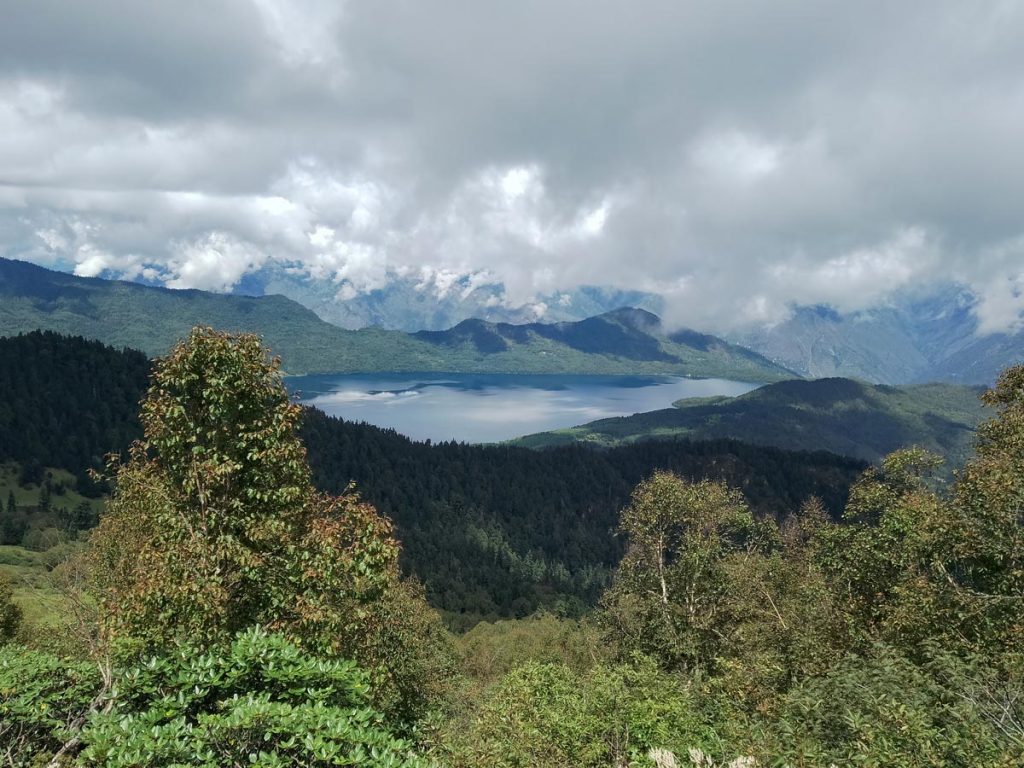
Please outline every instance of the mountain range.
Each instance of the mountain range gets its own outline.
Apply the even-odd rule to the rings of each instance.
[[[234,296],[191,290],[173,290],[128,282],[79,277],[12,260],[0,259],[0,336],[40,329],[82,336],[116,346],[139,349],[152,356],[164,353],[195,324],[259,333],[289,373],[420,372],[658,374],[732,378],[756,383],[793,377],[792,372],[747,349],[709,335],[686,330],[667,333],[656,315],[639,309],[620,309],[578,322],[513,324],[468,320],[444,331],[405,332],[375,328],[345,330],[320,319],[314,312],[283,296]]]
[[[968,290],[948,284],[925,295],[899,297],[888,306],[843,314],[826,307],[799,307],[786,321],[768,328],[759,328],[730,336],[730,340],[751,348],[782,365],[810,378],[841,376],[888,384],[941,381],[969,384],[991,384],[1001,370],[1024,359],[1024,333],[978,335],[978,320],[973,311],[976,299]]]
[[[827,306],[796,306],[786,321],[770,326],[751,328],[725,335],[730,342],[747,347],[806,378],[849,377],[876,383],[897,384],[942,381],[970,384],[990,384],[1004,367],[1024,359],[1024,333],[980,335],[974,310],[977,298],[963,286],[947,284],[894,295],[885,306],[842,314]],[[666,310],[665,300],[653,293],[587,285],[542,296],[520,305],[509,301],[502,283],[476,275],[453,276],[430,273],[415,276],[389,274],[381,287],[357,292],[347,281],[315,280],[306,275],[276,268],[263,270],[246,280],[245,291],[284,295],[311,309],[328,322],[350,329],[372,326],[409,331],[442,330],[469,319],[511,324],[578,321],[629,305],[659,314]]]
[[[975,296],[962,286],[950,285],[894,296],[887,305],[845,314],[824,306],[797,306],[784,322],[716,337],[688,330],[669,332],[653,316],[667,307],[656,294],[587,285],[520,304],[509,301],[503,284],[482,276],[390,275],[381,287],[360,293],[345,281],[317,280],[277,267],[246,276],[233,296],[74,276],[0,258],[0,334],[43,328],[75,333],[160,354],[195,322],[259,332],[293,372],[441,371],[551,373],[674,373],[768,381],[788,376],[854,378],[874,383],[899,384],[935,381],[990,385],[1003,368],[1024,360],[1024,333],[979,334]],[[625,306],[646,311],[641,315],[621,312]]]
[[[662,297],[647,292],[598,286],[584,286],[540,296],[528,302],[511,302],[502,283],[479,275],[452,275],[429,273],[412,276],[389,274],[384,285],[359,292],[347,281],[320,280],[279,268],[264,268],[244,280],[242,291],[254,295],[283,295],[314,311],[319,317],[337,326],[353,330],[374,326],[403,331],[443,330],[468,319],[478,319],[496,323],[564,322],[581,320],[626,306],[644,309],[656,314],[664,310]]]

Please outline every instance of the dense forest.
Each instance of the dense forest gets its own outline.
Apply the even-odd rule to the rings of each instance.
[[[432,603],[447,612],[467,614],[463,622],[473,623],[478,617],[523,616],[543,605],[575,614],[598,598],[623,551],[624,540],[614,535],[619,513],[634,486],[656,469],[670,470],[690,479],[714,478],[740,489],[758,515],[781,518],[812,496],[820,498],[831,513],[840,514],[850,485],[867,465],[860,461],[825,453],[790,452],[727,441],[692,442],[686,441],[649,442],[602,451],[572,445],[538,452],[516,447],[417,443],[391,431],[363,424],[351,424],[310,409],[300,432],[308,450],[315,483],[328,492],[341,493],[352,480],[362,496],[395,521],[407,570],[423,579]]]
[[[898,451],[859,474],[838,517],[815,498],[759,516],[732,476],[693,478],[665,468],[646,473],[627,495],[615,526],[626,546],[595,608],[580,619],[546,614],[479,625],[460,637],[448,633],[417,582],[400,577],[400,544],[388,519],[357,495],[316,489],[299,428],[310,416],[293,402],[258,338],[198,329],[157,365],[140,411],[143,439],[109,468],[112,493],[98,527],[44,577],[54,591],[41,594],[42,575],[28,566],[0,566],[0,759],[8,766],[363,766],[716,768],[867,766],[1005,768],[1024,764],[1024,369],[1010,368],[984,397],[993,417],[979,427],[975,454],[948,485],[934,482],[940,459],[919,447]],[[319,416],[321,439],[332,445],[331,420]],[[457,463],[462,446],[434,446],[452,452],[444,469]],[[397,437],[378,433],[375,451]]]
[[[541,452],[516,447],[418,443],[391,431],[326,416],[315,409],[305,409],[300,431],[317,488],[339,494],[353,481],[360,495],[394,521],[403,547],[402,568],[424,581],[429,600],[457,626],[470,626],[481,617],[524,616],[543,606],[575,616],[597,601],[623,551],[623,540],[614,535],[618,514],[636,483],[656,469],[666,469],[694,479],[721,479],[741,489],[757,514],[782,517],[812,495],[821,499],[829,511],[837,515],[845,502],[847,490],[866,464],[826,453],[793,452],[755,447],[732,441],[646,443],[601,451],[571,445]],[[56,500],[42,504],[0,505],[0,544],[19,544],[26,540],[52,542],[56,534],[42,535],[50,527],[80,530],[91,518],[78,502],[71,502],[60,484],[42,476],[44,466],[69,470],[77,479],[73,490],[90,495],[97,492],[87,470],[102,469],[105,453],[123,453],[143,433],[136,414],[148,381],[149,363],[141,353],[50,333],[37,332],[0,340],[0,358],[9,362],[1,374],[8,386],[0,391],[0,460],[21,463],[21,485],[36,485]]]
[[[0,339],[0,387],[0,461],[16,461],[26,466],[28,479],[37,479],[41,467],[56,467],[72,471],[84,487],[87,469],[102,467],[105,454],[124,450],[130,442],[142,435],[137,416],[139,401],[148,383],[151,362],[144,354],[130,349],[117,350],[95,341],[39,331]]]

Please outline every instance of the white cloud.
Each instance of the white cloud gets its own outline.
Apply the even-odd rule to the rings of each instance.
[[[811,0],[715,4],[662,0],[641,5],[615,0],[584,12],[566,0],[412,4],[395,0],[189,0],[128,14],[119,0],[37,0],[9,12],[0,26],[0,253],[95,274],[161,279],[169,286],[230,290],[250,270],[274,267],[332,282],[341,297],[383,286],[391,275],[424,275],[425,290],[465,292],[501,281],[504,301],[518,305],[584,283],[653,290],[665,296],[671,322],[713,329],[779,320],[794,302],[863,309],[916,282],[957,279],[980,294],[976,310],[983,331],[1020,328],[1024,169],[1018,126],[1024,121],[1024,5],[971,5],[945,0],[923,6],[868,1],[821,11]]]
[[[196,288],[205,290],[226,291],[235,285],[243,275],[261,265],[266,259],[265,255],[251,245],[240,241],[227,233],[213,232],[200,239],[178,244],[168,263],[169,278],[165,284],[171,288]]]
[[[691,152],[692,159],[697,168],[710,176],[732,183],[752,183],[779,170],[782,160],[781,148],[758,137],[737,131],[730,131],[703,137],[697,142]]]

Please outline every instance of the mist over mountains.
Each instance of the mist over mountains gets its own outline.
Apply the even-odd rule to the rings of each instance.
[[[501,282],[485,275],[459,275],[430,272],[412,275],[391,274],[385,285],[371,290],[357,291],[349,281],[317,280],[303,273],[279,269],[264,269],[249,278],[244,285],[245,290],[265,295],[280,294],[309,308],[325,321],[352,330],[373,326],[410,332],[443,330],[469,319],[508,323],[553,322],[581,320],[624,307],[635,307],[660,315],[664,306],[663,298],[653,293],[585,284],[571,290],[554,292],[521,303],[511,300]]]
[[[1024,358],[1024,335],[1017,333],[978,334],[979,323],[974,311],[978,299],[969,290],[956,284],[944,284],[927,291],[900,294],[883,306],[844,314],[826,306],[798,306],[783,323],[720,334],[807,378],[852,377],[883,385],[943,381],[970,384],[990,384],[1002,368]],[[281,270],[264,270],[249,287],[268,294],[281,294],[307,307],[329,323],[352,329],[372,326],[409,331],[441,331],[471,319],[514,324],[578,321],[628,306],[663,314],[668,309],[666,301],[656,294],[591,285],[551,294],[520,304],[509,301],[502,283],[465,275],[444,279],[433,273],[417,276],[393,276],[382,288],[356,293],[348,283],[319,280]]]
[[[477,276],[395,275],[382,287],[360,294],[344,281],[318,280],[280,270],[264,271],[244,282],[234,295],[171,289],[128,282],[79,277],[17,261],[0,259],[0,333],[10,334],[43,327],[160,353],[195,322],[259,332],[292,363],[293,372],[395,370],[608,373],[681,373],[762,381],[793,375],[810,378],[845,377],[881,384],[936,382],[991,384],[1002,369],[1024,359],[1024,333],[980,333],[974,294],[951,283],[927,292],[899,295],[884,306],[842,314],[826,306],[798,307],[781,323],[718,335],[711,329],[674,329],[656,316],[674,309],[656,294],[587,285],[517,304],[510,300],[503,284]]]
[[[942,381],[969,384],[990,384],[1002,369],[1024,359],[1024,333],[978,334],[979,324],[973,310],[976,300],[968,290],[948,284],[924,296],[904,298],[883,307],[842,315],[826,307],[800,307],[787,320],[777,325],[728,335],[732,341],[742,344],[807,377],[816,378],[835,376],[859,378],[875,383],[896,384]]]

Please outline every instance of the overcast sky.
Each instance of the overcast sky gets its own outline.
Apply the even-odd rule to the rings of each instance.
[[[1024,296],[1024,2],[870,2],[530,0],[184,0],[143,2],[111,0],[0,0],[0,254],[92,275],[144,277],[175,286],[229,291],[245,273],[282,264],[365,291],[395,274],[481,273],[505,282],[511,302],[584,283],[640,288],[665,294],[671,320],[710,329],[777,320],[795,303],[827,303],[842,311],[877,305],[895,290],[940,280],[962,281],[976,291],[984,331],[1020,327]]]

